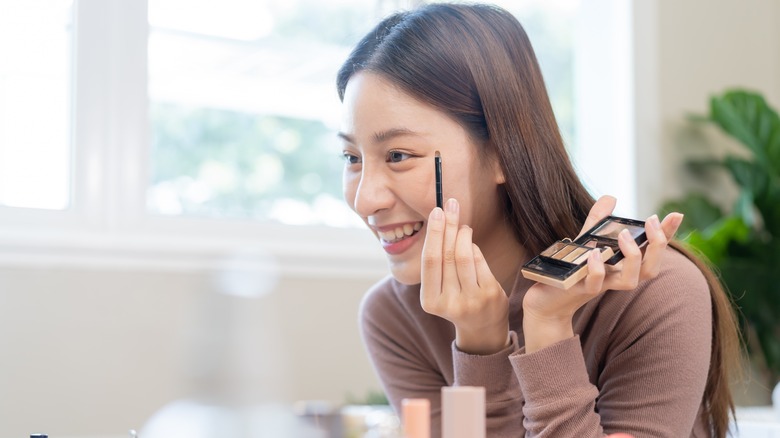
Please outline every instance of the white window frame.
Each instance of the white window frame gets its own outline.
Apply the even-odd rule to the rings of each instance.
[[[621,0],[583,0],[576,33],[575,66],[575,96],[578,148],[573,160],[580,176],[593,196],[612,195],[618,199],[615,214],[629,217],[644,218],[655,212],[660,202],[662,182],[660,169],[662,165],[660,142],[659,88],[657,50],[658,19],[657,2],[629,2]]]
[[[73,98],[71,208],[61,211],[0,207],[0,266],[93,267],[168,270],[217,269],[238,254],[250,269],[273,269],[284,275],[342,276],[379,278],[387,272],[386,260],[380,247],[366,229],[340,229],[323,226],[293,226],[244,220],[222,220],[148,215],[145,203],[149,168],[149,139],[147,76],[147,2],[119,0],[74,0]]]
[[[283,275],[379,278],[387,272],[386,258],[371,233],[364,229],[340,229],[324,226],[295,226],[246,220],[223,220],[149,215],[145,206],[149,171],[149,138],[147,79],[147,1],[118,0],[74,0],[73,133],[71,209],[61,211],[0,207],[0,266],[102,267],[120,269],[190,270],[219,268],[227,258],[240,254],[249,266],[259,269],[274,269]],[[632,50],[641,49],[652,55],[655,27],[654,5],[632,5],[621,0],[583,0],[580,31],[578,53],[601,53],[597,56],[579,56],[576,93],[577,105],[579,154],[574,157],[575,164],[594,195],[609,194],[619,196],[618,212],[629,216],[648,210],[652,196],[635,201],[639,186],[646,192],[655,186],[652,171],[640,172],[658,161],[654,138],[637,138],[635,126],[642,126],[642,132],[657,132],[657,84],[655,58],[634,59]],[[623,151],[610,166],[617,171],[605,173],[603,163],[589,159],[596,155],[609,156],[611,151]],[[601,110],[593,108],[599,101],[607,104]],[[641,109],[635,104],[638,99],[645,103]]]

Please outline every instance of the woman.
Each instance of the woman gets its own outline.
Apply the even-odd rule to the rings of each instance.
[[[362,39],[338,73],[338,90],[346,111],[341,136],[345,155],[344,198],[377,236],[387,253],[392,275],[370,290],[361,307],[361,334],[388,396],[397,411],[402,398],[427,398],[431,401],[433,436],[440,436],[440,388],[449,385],[470,385],[486,387],[488,437],[546,436],[588,437],[621,431],[639,437],[725,436],[732,402],[727,383],[727,364],[735,357],[736,329],[728,300],[709,271],[676,244],[667,245],[683,218],[678,213],[645,221],[649,244],[643,254],[626,231],[618,239],[625,257],[616,271],[607,271],[596,250],[588,257],[588,276],[568,291],[534,283],[520,276],[520,266],[553,242],[589,228],[612,211],[616,200],[606,196],[595,203],[576,176],[563,145],[531,45],[520,24],[507,12],[493,6],[436,4],[388,17]],[[439,150],[444,164],[445,208],[435,208],[433,156]]]

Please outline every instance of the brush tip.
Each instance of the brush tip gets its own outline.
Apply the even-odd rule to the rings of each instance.
[[[437,149],[435,152],[435,157],[437,158],[441,158],[441,155],[439,151]]]

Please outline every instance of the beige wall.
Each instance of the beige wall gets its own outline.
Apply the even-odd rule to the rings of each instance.
[[[113,270],[1,268],[0,279],[0,437],[27,436],[32,432],[45,431],[52,436],[122,436],[131,428],[139,429],[152,413],[170,401],[215,391],[208,381],[230,386],[223,377],[232,376],[242,380],[238,394],[253,400],[271,399],[288,402],[306,399],[322,399],[340,403],[348,396],[360,397],[379,387],[364,353],[357,331],[357,308],[362,294],[376,279],[282,278],[269,295],[254,299],[229,297],[215,293],[214,275],[203,272],[153,272]]]
[[[734,143],[712,129],[693,129],[684,118],[690,113],[704,114],[708,109],[708,97],[732,87],[746,88],[762,92],[774,108],[780,108],[780,5],[776,0],[749,0],[743,1],[721,0],[661,0],[634,3],[636,11],[634,18],[638,29],[636,63],[642,70],[635,72],[638,114],[637,127],[639,190],[643,211],[653,211],[663,199],[680,195],[692,188],[710,189],[721,197],[725,194],[720,186],[715,189],[697,182],[683,165],[686,157],[701,155],[714,146],[719,152],[734,147]]]

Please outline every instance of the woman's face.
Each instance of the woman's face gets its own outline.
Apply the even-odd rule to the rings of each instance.
[[[346,201],[370,228],[385,250],[393,276],[404,284],[420,283],[420,262],[428,216],[435,205],[435,185],[434,154],[438,149],[442,158],[444,199],[456,198],[460,205],[460,224],[467,224],[474,229],[474,242],[479,245],[480,239],[502,221],[497,185],[504,180],[495,161],[481,155],[481,150],[472,141],[463,128],[446,114],[414,98],[377,74],[360,71],[349,80],[344,97],[344,114],[341,132],[345,162],[343,188]]]

